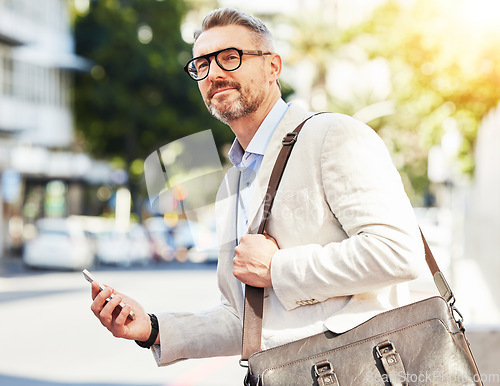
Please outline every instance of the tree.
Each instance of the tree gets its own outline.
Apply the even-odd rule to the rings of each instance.
[[[386,99],[394,105],[394,113],[368,122],[381,136],[388,146],[405,183],[407,191],[412,198],[424,196],[430,183],[427,178],[427,158],[430,147],[439,143],[448,129],[457,130],[463,138],[457,161],[463,173],[472,175],[474,170],[473,151],[479,123],[489,110],[495,107],[500,99],[500,52],[497,48],[500,42],[500,36],[493,10],[479,8],[472,2],[467,10],[467,2],[456,3],[443,0],[419,0],[406,4],[390,0],[374,11],[369,20],[342,30],[336,30],[318,23],[316,28],[309,23],[298,24],[300,34],[304,28],[308,39],[298,40],[296,56],[312,60],[318,70],[319,77],[316,86],[328,92],[329,110],[352,114],[374,102],[365,96],[356,95],[353,99],[333,97],[333,88],[325,81],[337,61],[348,59],[346,52],[354,52],[352,63],[382,59],[386,62],[390,72],[392,87]],[[319,33],[307,33],[308,28],[316,29]],[[489,23],[481,20],[489,16]]]
[[[474,146],[479,124],[488,111],[496,106],[500,98],[500,54],[496,48],[500,42],[500,36],[496,27],[474,24],[473,16],[466,11],[463,4],[454,5],[444,1],[419,0],[410,8],[399,7],[390,1],[375,14],[370,28],[379,43],[371,46],[370,54],[388,58],[392,69],[394,90],[392,96],[397,106],[398,113],[386,119],[382,124],[390,126],[395,133],[411,132],[415,140],[404,147],[403,151],[411,153],[417,145],[421,150],[419,163],[425,165],[427,149],[431,146],[439,143],[448,130],[457,130],[463,139],[458,155],[459,166],[463,173],[472,175],[474,170]],[[412,162],[408,159],[406,169],[411,172]],[[414,178],[423,171],[421,166],[419,172],[413,174]]]
[[[94,62],[89,73],[80,74],[75,81],[75,103],[77,131],[81,134],[89,151],[96,156],[109,159],[114,157],[120,159],[129,171],[131,165],[139,165],[152,152],[167,143],[193,133],[211,128],[218,145],[232,141],[233,135],[226,126],[209,117],[196,85],[183,71],[183,66],[191,56],[191,48],[182,39],[180,29],[187,7],[182,0],[100,0],[91,2],[88,12],[75,18],[76,53]],[[132,169],[131,178],[142,179],[141,167]]]

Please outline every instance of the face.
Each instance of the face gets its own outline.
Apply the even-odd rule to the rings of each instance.
[[[206,105],[210,112],[218,119],[228,124],[237,119],[248,116],[257,112],[270,93],[270,87],[273,81],[269,77],[269,57],[263,56],[243,55],[241,67],[234,71],[224,71],[215,63],[215,58],[211,58],[210,69],[208,77],[198,82],[199,89]],[[216,27],[203,32],[196,41],[193,52],[195,57],[230,47],[247,50],[253,50],[262,49],[262,47],[256,47],[252,39],[252,32],[243,26],[232,26]]]

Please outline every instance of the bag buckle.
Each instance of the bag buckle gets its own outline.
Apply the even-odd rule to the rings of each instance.
[[[459,310],[455,307],[454,302],[453,303],[451,306],[452,316],[453,314],[454,319],[458,326],[461,331],[464,332],[465,330],[465,328],[463,322],[463,316]]]
[[[239,365],[242,367],[247,368],[249,367],[249,363],[248,360],[242,359],[239,360]]]
[[[298,134],[297,132],[290,132],[286,134],[282,141],[282,145],[285,146],[290,146],[294,144],[297,140]]]
[[[376,350],[386,374],[388,377],[391,384],[394,384],[407,386],[408,384],[405,374],[407,373],[400,355],[396,350],[395,346],[390,340],[385,340],[375,346]],[[400,382],[391,382],[397,380]]]
[[[376,346],[376,351],[380,358],[385,357],[383,356],[388,356],[395,353],[395,348],[393,344],[393,343],[388,340],[385,341],[380,343]]]
[[[332,365],[328,360],[324,360],[319,362],[314,365],[314,369],[315,373],[318,378],[318,382],[319,386],[333,386],[338,385],[338,380]]]

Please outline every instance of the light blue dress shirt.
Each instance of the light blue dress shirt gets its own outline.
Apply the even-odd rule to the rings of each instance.
[[[276,128],[283,117],[289,106],[284,100],[280,98],[273,107],[260,126],[245,151],[236,138],[229,152],[229,158],[231,162],[240,172],[237,205],[237,241],[248,231],[248,210],[250,206],[255,185],[255,178],[260,167],[264,156],[265,151]]]

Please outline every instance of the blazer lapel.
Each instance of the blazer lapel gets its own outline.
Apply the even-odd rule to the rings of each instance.
[[[274,132],[272,136],[269,144],[266,150],[259,170],[257,174],[254,191],[250,208],[248,213],[249,225],[248,233],[255,233],[260,223],[262,208],[270,176],[279,152],[282,146],[282,139],[287,133],[292,131],[310,114],[298,105],[292,103]]]
[[[242,283],[232,275],[233,269],[234,248],[236,247],[237,230],[236,225],[237,190],[238,188],[239,172],[235,167],[231,167],[227,172],[219,188],[215,205],[215,209],[217,225],[217,236],[219,243],[219,255],[217,272],[219,288],[224,296],[237,310],[242,316],[244,305],[243,301],[244,297]]]
[[[225,248],[226,245],[230,245],[234,243],[237,237],[236,230],[236,215],[237,195],[239,172],[235,167],[231,167],[227,172],[218,190],[215,204],[215,208],[217,227],[217,233],[219,248]]]

